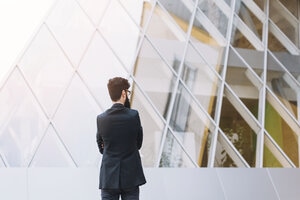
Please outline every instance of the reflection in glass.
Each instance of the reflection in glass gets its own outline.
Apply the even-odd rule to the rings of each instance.
[[[293,163],[299,167],[298,154],[299,156],[298,142],[299,132],[298,130],[298,133],[294,132],[284,119],[282,117],[280,113],[268,102],[266,102],[265,117],[265,128],[271,137],[275,140],[277,144],[292,161]],[[266,149],[264,156],[264,165],[268,167],[280,167],[279,163],[274,158],[275,155],[271,155],[274,154]]]
[[[281,1],[270,1],[269,15],[270,19],[282,32],[287,38],[295,44],[299,46],[298,42],[299,38],[298,37],[298,22],[294,15],[279,2]],[[292,4],[293,3],[288,4],[291,6]],[[295,5],[295,8],[297,8],[297,5]]]
[[[197,44],[189,44],[184,64],[183,63],[181,77],[182,79],[204,108],[211,116],[213,119],[212,110],[214,110],[215,102],[217,94],[217,91],[220,85],[221,81],[218,76],[218,72],[220,67],[220,56],[222,55],[222,51],[218,51],[217,49],[207,45],[208,46]],[[198,54],[200,49],[208,55],[208,54],[211,56],[203,56]]]
[[[237,48],[230,46],[229,50],[228,59],[228,68],[229,70],[233,68],[235,68],[243,70],[243,76],[246,83],[245,84],[247,85],[252,83],[252,84],[257,86],[257,88],[260,88],[262,84],[262,79],[260,82],[259,79],[261,79],[264,67],[264,56],[263,52],[255,51],[253,51],[245,49]],[[244,84],[241,78],[239,83]],[[230,76],[230,73],[226,73],[226,75]],[[248,82],[251,81],[251,83]]]
[[[235,13],[233,21],[233,26],[231,36],[231,42],[232,46],[239,48],[248,49],[255,49],[261,51],[263,51],[262,35],[263,31],[264,13],[253,1],[251,4],[253,6],[249,6],[250,2],[246,3],[239,1],[235,5]]]
[[[261,88],[257,88],[254,84],[259,85],[259,81],[256,76],[254,76],[255,71],[252,71],[246,67],[240,66],[229,66],[227,67],[226,78],[226,82],[234,92],[240,99],[244,104],[252,113],[255,117],[258,117],[258,109],[259,89]],[[231,59],[237,59],[237,56],[233,56],[236,54],[232,54],[228,55],[230,56],[232,55]],[[238,61],[240,60],[236,60],[231,63],[233,64],[237,63],[235,64],[242,63]]]
[[[141,88],[145,91],[159,111],[163,116],[164,111],[167,106],[167,100],[170,93],[172,93],[174,82],[172,81],[175,76],[170,67],[170,66],[165,63],[162,57],[158,54],[150,43],[145,39],[141,48],[135,66],[134,74],[138,83],[140,84]]]
[[[268,54],[268,61],[267,80],[267,84],[268,86],[289,112],[297,119],[298,115],[298,105],[299,85],[298,87],[299,82],[292,77],[291,74],[294,74],[296,77],[300,72],[297,68],[293,69],[290,69],[289,73],[287,73],[285,69],[283,69],[279,63],[274,59],[273,55]],[[283,56],[280,58],[284,61],[286,61]],[[286,55],[286,59],[290,58]]]
[[[132,89],[130,98],[131,104],[131,108],[139,111],[141,122],[143,129],[143,143],[141,151],[142,162],[145,167],[154,167],[157,161],[158,157],[159,150],[161,145],[161,140],[164,127],[164,124],[162,120],[158,115],[158,114],[153,107],[148,101],[137,85],[133,82]]]
[[[187,156],[187,152],[190,156],[195,157],[195,150],[193,134],[185,133],[187,134],[182,134],[182,132],[173,131],[173,135],[170,130],[167,133],[161,158],[160,162],[159,167],[183,167],[181,168],[188,167],[195,167],[192,160]],[[183,144],[185,148],[184,147],[184,151],[181,146],[176,139],[176,138]]]
[[[180,27],[175,20],[157,4],[152,15],[148,26],[146,32],[146,37],[153,46],[159,53],[168,64],[172,65],[175,58],[182,60],[181,59],[183,55],[186,41],[186,33],[183,32]]]
[[[286,9],[291,13],[297,18],[299,15],[298,10],[299,12],[298,8],[299,2],[298,0],[280,0],[280,2],[285,8]],[[270,3],[275,3],[280,4],[277,2],[272,2]]]
[[[206,165],[206,163],[203,163],[204,158],[207,158],[207,155],[205,155],[207,146],[207,140],[209,132],[213,130],[212,124],[208,116],[204,111],[200,109],[199,105],[193,99],[184,86],[180,84],[180,85],[176,94],[175,101],[173,104],[172,112],[170,120],[170,126],[176,135],[184,145],[184,148],[195,162],[197,162],[199,166]],[[174,138],[170,136],[167,136],[165,143],[163,155],[167,158],[173,160],[168,156],[172,157],[172,153],[168,151],[172,148]],[[170,161],[172,166],[176,166],[181,167],[182,163],[177,163],[177,160],[174,164]]]
[[[232,104],[227,98],[224,98],[223,101],[220,119],[220,127],[225,134],[233,145],[240,153],[250,166],[255,167],[255,157],[256,137],[255,133],[246,121],[239,112]],[[257,100],[252,100],[248,99],[248,106],[252,106],[255,109],[257,106]],[[233,162],[223,163],[221,166],[226,167],[233,165]],[[216,154],[216,158],[222,157],[224,153],[220,152],[222,153]]]
[[[216,155],[214,161],[214,167],[238,167],[238,165],[231,156],[231,155],[228,151],[228,145],[225,144],[223,138],[222,140],[220,134],[218,137],[216,149]],[[232,141],[236,140],[235,136],[233,134],[232,137],[229,137],[229,140]]]
[[[268,145],[264,145],[264,152],[263,167],[274,167],[278,168],[279,167],[283,167],[282,165],[272,152],[269,150],[271,149],[266,146]]]
[[[203,13],[207,18],[213,25],[223,36],[224,37],[226,37],[227,30],[228,20],[227,16],[225,15],[223,10],[221,10],[215,2],[216,1],[206,0],[201,0],[203,1],[199,1],[198,6],[199,11],[201,10],[203,12],[196,12],[198,13],[196,15],[194,27],[198,27],[203,30],[203,24],[201,24],[201,20],[203,23],[203,19],[202,14]]]
[[[214,46],[223,46],[223,48],[226,44],[226,41],[224,36],[221,32],[225,33],[228,26],[224,27],[217,27],[219,26],[212,23],[216,21],[217,24],[219,24],[219,21],[226,20],[226,17],[223,18],[225,19],[221,19],[220,16],[214,19],[213,20],[212,18],[213,22],[205,15],[201,9],[203,7],[198,7],[197,12],[196,10],[195,18],[193,22],[192,32],[191,33],[191,40],[194,42],[200,42],[206,44],[208,44]],[[215,5],[210,5],[211,6],[215,7],[213,6]]]
[[[270,32],[268,34],[268,49],[273,52],[285,52],[287,53],[288,51],[284,45]]]
[[[192,14],[195,4],[193,1],[177,0],[178,1],[163,0],[159,0],[159,1],[168,12],[169,14],[180,28],[186,33],[191,19]],[[158,9],[156,9],[156,11],[157,13],[162,12]]]
[[[231,44],[234,48],[235,47],[246,49],[253,49],[254,51],[255,47],[253,45],[245,35],[237,28],[235,24],[238,23],[237,21],[236,23],[237,19],[234,19],[235,23],[233,26],[232,38],[233,38],[231,42]]]

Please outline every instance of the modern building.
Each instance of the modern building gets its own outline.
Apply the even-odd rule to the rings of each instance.
[[[120,76],[130,79],[131,84],[131,102],[132,108],[139,110],[144,132],[144,142],[141,150],[143,165],[147,168],[212,168],[216,167],[277,168],[299,168],[300,158],[300,22],[300,2],[295,0],[59,0],[52,7],[7,76],[0,84],[0,168],[23,167],[27,168],[42,167],[68,167],[73,168],[98,167],[101,159],[95,142],[96,126],[96,116],[112,105],[106,87],[109,77]]]

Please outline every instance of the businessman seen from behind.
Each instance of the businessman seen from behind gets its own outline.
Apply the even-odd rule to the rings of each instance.
[[[101,194],[102,200],[117,200],[121,197],[122,200],[139,200],[139,186],[145,184],[146,182],[142,166],[139,150],[141,148],[143,139],[143,131],[140,120],[138,111],[130,108],[129,98],[130,92],[129,90],[130,84],[127,79],[120,77],[116,77],[109,80],[107,85],[110,97],[113,103],[111,107],[101,114],[97,116],[97,133],[96,137],[99,150],[103,156],[100,170],[99,187],[101,190]]]

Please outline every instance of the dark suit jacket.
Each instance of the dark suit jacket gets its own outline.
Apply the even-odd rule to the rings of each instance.
[[[97,142],[100,153],[103,154],[101,168],[100,167],[99,189],[129,189],[146,183],[145,177],[143,171],[140,155],[138,150],[141,148],[143,139],[143,132],[138,111],[124,107],[124,104],[116,103],[109,109],[97,116]]]

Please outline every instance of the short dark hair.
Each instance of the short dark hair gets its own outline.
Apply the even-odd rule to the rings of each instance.
[[[107,85],[110,97],[112,101],[116,101],[120,99],[122,92],[122,90],[127,90],[130,86],[130,84],[127,79],[120,77],[116,77],[109,79],[109,80]]]

